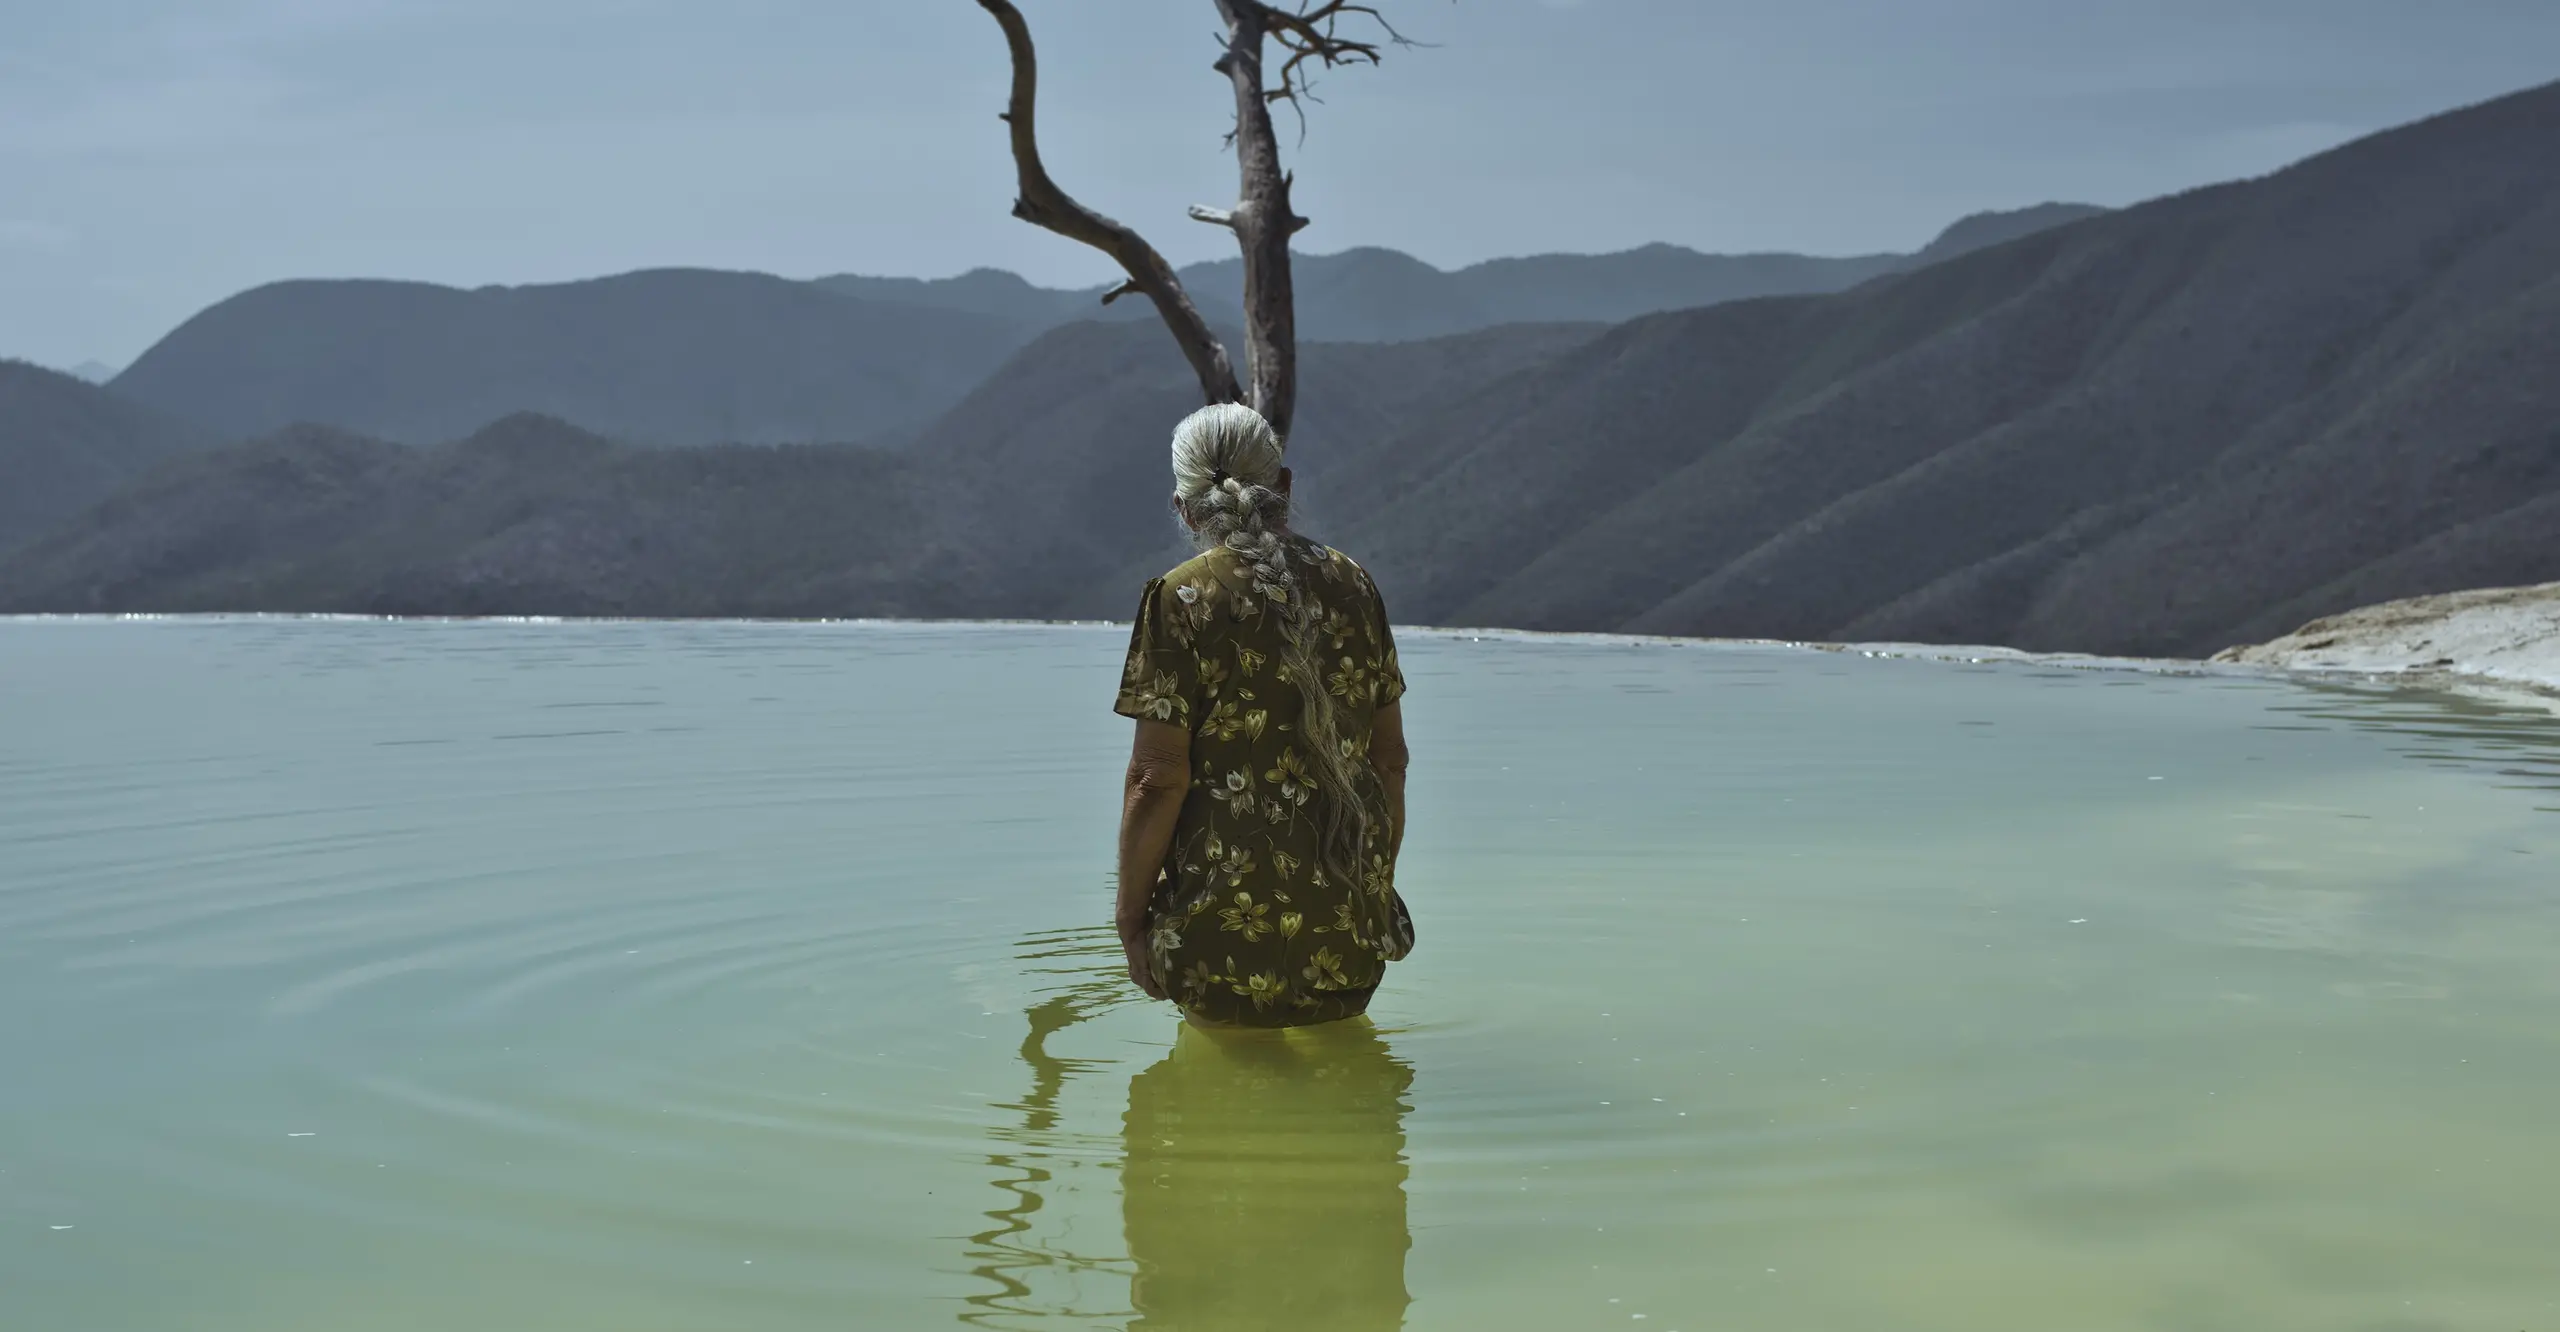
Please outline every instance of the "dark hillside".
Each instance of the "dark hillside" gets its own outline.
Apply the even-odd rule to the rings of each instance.
[[[688,615],[929,614],[964,594],[909,558],[924,545],[904,461],[896,455],[842,447],[744,446],[659,451],[614,444],[548,418],[519,415],[453,444],[420,450],[312,426],[174,461],[14,558],[0,581],[0,611],[247,610],[441,614]]]
[[[20,361],[0,360],[0,555],[35,538],[55,524],[102,499],[163,458],[211,443],[212,434],[149,409],[86,381]]]
[[[2202,652],[2339,607],[2373,589],[2400,596],[2495,568],[2506,583],[2560,577],[2560,537],[2530,505],[2560,485],[2560,378],[2534,369],[2560,361],[2549,313],[2560,255],[2560,86],[2551,86],[2364,140],[2261,180],[2198,191],[2027,238],[1840,296],[1687,312],[1632,324],[1566,361],[1505,421],[1422,422],[1397,451],[1454,450],[1409,486],[1471,497],[1451,520],[1422,523],[1388,509],[1348,532],[1416,617],[1452,622],[1806,638],[1918,638],[2126,652]]]
[[[945,496],[935,506],[952,526],[952,542],[967,547],[996,537],[1041,554],[988,576],[1008,614],[1101,617],[1124,614],[1131,570],[1174,560],[1181,550],[1168,504],[1163,451],[1172,423],[1197,405],[1195,383],[1158,328],[1147,325],[1078,325],[1056,331],[1026,350],[917,443],[919,471]],[[1381,481],[1375,473],[1378,445],[1600,334],[1598,325],[1517,325],[1436,340],[1380,345],[1310,343],[1301,351],[1302,405],[1291,451],[1305,517],[1318,531]]]
[[[730,447],[656,451],[614,445],[551,418],[511,417],[459,443],[421,450],[307,426],[162,468],[0,567],[0,611],[149,609],[652,615],[1044,615],[1108,581],[1094,614],[1127,598],[1112,573],[1165,558],[1176,548],[1160,475],[1162,442],[1197,388],[1152,326],[1081,324],[1051,332],[905,452],[842,447]],[[1307,347],[1303,368],[1312,401],[1300,439],[1315,479],[1422,414],[1595,334],[1590,326],[1543,326],[1390,347]]]

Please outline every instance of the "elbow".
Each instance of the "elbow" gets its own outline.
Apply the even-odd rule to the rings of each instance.
[[[1140,761],[1130,765],[1125,776],[1124,791],[1127,802],[1134,807],[1152,806],[1179,799],[1188,790],[1189,776],[1184,767],[1158,761]]]
[[[1373,769],[1383,779],[1398,779],[1404,776],[1410,764],[1411,758],[1410,750],[1399,737],[1391,743],[1382,743],[1375,746],[1370,756]]]

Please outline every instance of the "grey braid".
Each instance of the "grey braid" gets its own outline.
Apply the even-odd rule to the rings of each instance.
[[[1171,449],[1176,501],[1189,522],[1194,546],[1203,551],[1221,547],[1233,552],[1249,569],[1254,588],[1283,617],[1284,647],[1281,665],[1301,696],[1300,745],[1317,781],[1323,869],[1348,889],[1361,884],[1361,855],[1386,822],[1382,792],[1364,757],[1349,750],[1341,733],[1340,703],[1327,692],[1316,646],[1320,608],[1312,599],[1306,574],[1331,560],[1329,551],[1289,529],[1289,497],[1277,489],[1284,445],[1259,413],[1241,404],[1217,404],[1192,413],[1175,428]]]

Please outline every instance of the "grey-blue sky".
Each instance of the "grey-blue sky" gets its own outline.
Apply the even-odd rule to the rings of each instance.
[[[723,5],[632,0],[0,0],[0,353],[55,363],[129,359],[194,309],[255,283],[292,276],[393,276],[466,284],[559,280],[658,265],[940,275],[987,263],[1053,283],[1100,281],[1101,257],[1009,219],[1010,169],[997,121],[1005,71],[999,34],[970,0],[731,0]],[[1604,251],[1661,239],[1704,249],[1842,253],[1913,247],[1958,213],[2055,198],[2120,203],[2272,167],[2364,132],[2553,77],[2560,4],[2536,0],[1611,0],[1386,0],[1409,34],[1438,44],[1328,79],[1296,165],[1308,249],[1387,244],[1445,265],[1546,250]],[[1221,234],[1181,219],[1181,207],[1232,195],[1209,0],[1023,0],[1044,49],[1043,139],[1057,177],[1093,205],[1137,223],[1179,261],[1224,253]]]

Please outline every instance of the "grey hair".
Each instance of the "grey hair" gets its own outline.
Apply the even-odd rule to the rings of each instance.
[[[1173,431],[1171,450],[1175,502],[1188,522],[1193,545],[1204,552],[1221,547],[1234,553],[1250,570],[1254,591],[1275,605],[1284,626],[1283,670],[1302,698],[1299,743],[1317,781],[1323,868],[1350,889],[1360,885],[1360,858],[1372,835],[1385,827],[1384,801],[1373,771],[1343,743],[1339,703],[1327,692],[1316,643],[1322,608],[1316,604],[1306,574],[1331,562],[1330,552],[1290,529],[1290,497],[1278,488],[1285,446],[1264,417],[1247,405],[1228,403],[1203,407],[1183,419]]]

